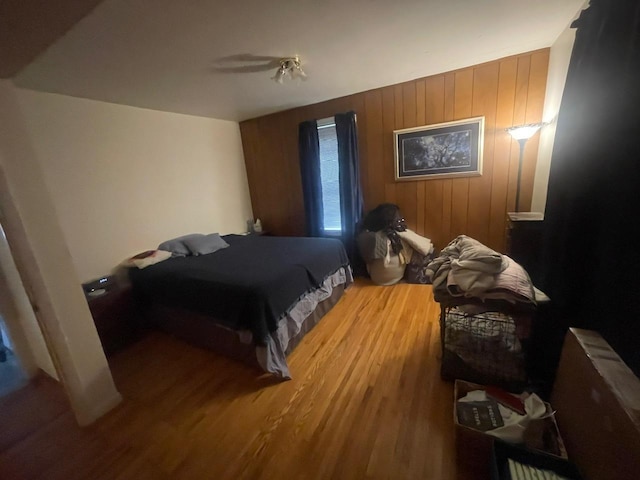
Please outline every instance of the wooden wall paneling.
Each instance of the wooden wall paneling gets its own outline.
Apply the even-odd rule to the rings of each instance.
[[[382,88],[383,111],[383,159],[385,170],[385,202],[397,203],[394,163],[394,147],[393,130],[395,130],[395,103],[394,86]]]
[[[385,201],[399,204],[411,227],[432,240],[437,249],[441,249],[458,234],[466,233],[499,250],[504,244],[505,213],[514,207],[518,144],[510,139],[504,129],[513,125],[541,120],[549,53],[548,48],[450,72],[352,95],[244,122],[240,125],[254,216],[263,219],[274,234],[303,234],[304,212],[298,160],[297,130],[299,121],[322,118],[353,109],[358,116],[359,146],[361,154],[361,178],[366,211]],[[393,130],[438,123],[481,115],[486,118],[484,172],[483,177],[395,182]],[[527,145],[521,192],[522,204],[528,206],[530,201],[538,139],[534,137]]]
[[[447,179],[443,181],[443,188],[442,192],[443,198],[443,207],[442,216],[443,220],[442,227],[440,248],[444,247],[451,239],[453,235],[452,228],[452,200],[453,180]],[[454,108],[455,104],[455,73],[449,73],[445,75],[445,92],[444,115],[443,121],[445,122],[454,120],[455,116]]]
[[[518,56],[518,66],[516,80],[516,95],[513,109],[514,111],[513,119],[514,125],[522,124],[526,122],[526,115],[527,101],[531,64],[531,55]]]
[[[427,100],[426,97],[427,93],[426,80],[422,79],[415,82],[416,96],[416,126],[422,126],[426,124],[426,111],[427,109],[426,104]]]
[[[455,71],[454,78],[454,120],[463,119],[472,115],[473,90],[474,72],[477,67]]]
[[[416,187],[416,221],[417,223],[415,232],[425,237],[425,216],[426,194],[426,181],[418,181]],[[426,124],[425,118],[426,110],[426,88],[425,79],[415,81],[416,89],[416,126],[421,126]]]
[[[332,114],[328,112],[333,112],[333,104],[335,104],[335,99],[325,102],[319,103],[312,105],[307,109],[303,108],[304,111],[308,112],[308,120],[326,118]]]
[[[467,234],[492,248],[489,233],[492,177],[493,171],[495,124],[497,104],[499,65],[495,62],[474,68],[472,116],[485,116],[484,134],[483,171],[482,176],[469,178],[469,196],[467,230]]]
[[[394,94],[394,115],[393,130],[404,129],[404,117],[403,84],[398,84],[393,86]],[[399,204],[401,210],[404,206],[404,194],[406,190],[406,182],[396,182],[394,178],[393,180],[395,187],[395,197],[396,199],[394,203]],[[395,162],[395,157],[391,156],[391,162]],[[394,142],[392,131],[391,133],[392,143]]]
[[[259,218],[267,221],[264,214],[268,211],[270,199],[269,198],[269,189],[262,183],[266,177],[268,179],[269,171],[268,166],[270,161],[272,161],[272,152],[270,152],[265,143],[268,139],[268,133],[264,127],[265,119],[258,119],[256,122],[256,128],[258,135],[253,145],[253,149],[255,170],[256,177],[254,179],[253,184],[260,192],[260,203],[256,204],[253,209],[254,219]]]
[[[442,230],[439,237],[439,241],[436,245],[438,249],[444,248],[456,235],[452,229],[452,214],[451,216],[453,201],[453,180],[443,180],[442,191],[443,217]]]
[[[302,189],[299,158],[298,135],[299,124],[303,121],[300,110],[296,110],[285,117],[285,123],[283,127],[284,136],[280,140],[285,143],[285,147],[283,159],[287,164],[286,172],[287,176],[288,210],[286,219],[287,225],[287,235],[300,236],[305,234],[304,218],[296,212],[304,203],[304,199]]]
[[[287,165],[285,161],[281,137],[282,134],[278,115],[272,115],[261,121],[261,129],[266,133],[263,137],[263,144],[260,153],[262,160],[265,175],[262,179],[266,193],[266,202],[255,215],[262,220],[265,229],[273,228],[277,231],[287,233],[286,217],[287,203],[284,194],[287,188],[286,181],[288,177],[285,173]],[[276,162],[278,175],[271,174],[267,168]]]
[[[467,233],[468,198],[469,184],[468,179],[453,179],[451,185],[451,240],[459,235]]]
[[[295,168],[297,167],[296,156],[297,149],[293,143],[291,127],[295,116],[288,114],[279,114],[275,116],[274,128],[278,133],[276,138],[281,147],[275,151],[280,154],[282,163],[282,182],[279,182],[279,189],[276,197],[279,203],[277,216],[281,219],[281,229],[288,235],[294,235],[294,230],[292,220],[294,213],[295,206],[292,202],[292,189],[289,187],[293,181],[299,184],[301,193],[301,185],[299,171]],[[268,225],[262,227],[268,229]],[[302,197],[299,198],[301,204]]]
[[[285,156],[285,147],[286,143],[281,114],[274,114],[270,119],[268,126],[270,134],[269,137],[269,148],[273,155],[281,159],[280,167],[280,174],[275,182],[272,182],[269,187],[270,199],[269,209],[265,212],[267,216],[262,218],[263,228],[267,229],[272,224],[279,230],[289,235],[289,225],[287,221],[289,208],[287,182],[290,177],[289,172],[289,163]]]
[[[290,200],[291,191],[289,187],[290,182],[296,177],[293,173],[295,166],[294,158],[289,154],[290,150],[290,136],[289,129],[290,123],[286,120],[291,117],[287,115],[278,114],[273,125],[274,129],[278,132],[275,137],[279,144],[280,148],[275,150],[281,157],[282,161],[282,181],[278,183],[278,189],[275,198],[278,204],[276,208],[278,219],[282,222],[280,229],[288,235],[293,235],[291,220],[293,206]]]
[[[537,122],[541,119],[543,112],[549,61],[549,50],[545,49],[540,51],[535,52],[530,55],[530,67],[529,88],[527,94],[527,105],[525,118],[527,122]]]
[[[543,114],[544,99],[546,90],[546,86],[549,58],[549,50],[534,52],[530,57],[531,64],[529,72],[529,80],[527,94],[527,99],[525,117],[525,123],[533,123],[541,121]],[[524,158],[520,199],[521,211],[530,211],[533,192],[533,187],[538,151],[540,134],[539,132],[526,143]]]
[[[256,119],[240,123],[240,129],[243,149],[243,153],[247,175],[251,201],[254,214],[257,206],[262,204],[262,189],[254,183],[258,177],[257,169],[259,168],[256,162],[257,155],[255,145],[259,141],[260,137]]]
[[[463,178],[454,178],[452,181],[452,192],[451,233],[453,237],[467,232],[469,183],[468,177]],[[465,69],[455,73],[454,96],[454,117],[456,120],[471,117],[472,113],[473,81],[473,69]]]
[[[259,203],[253,205],[253,212],[254,218],[265,218],[260,216],[268,206],[268,191],[261,182],[268,173],[265,167],[271,159],[263,144],[265,140],[265,132],[262,126],[264,119],[258,119],[255,121],[256,125],[257,136],[253,145],[253,151],[254,177],[250,183],[250,188],[259,190]]]
[[[444,75],[445,83],[444,110],[444,116],[443,121],[447,122],[455,120],[455,96],[456,74],[452,72]]]
[[[434,179],[424,181],[425,187],[425,202],[424,206],[425,214],[425,227],[424,225],[425,236],[431,239],[437,249],[441,249],[448,238],[448,227],[445,235],[443,226],[444,218],[443,188],[446,181],[450,186],[450,180],[440,180]],[[445,116],[445,75],[437,75],[425,79],[425,120],[424,125],[430,125],[444,122]],[[447,211],[447,217],[451,208],[449,200]]]
[[[369,211],[379,204],[384,202],[385,198],[385,185],[384,144],[382,102],[382,92],[379,90],[373,90],[365,93],[365,109],[367,121],[367,131],[361,135],[366,138],[368,160],[369,166],[367,173],[369,177],[369,193],[365,202],[365,212]]]
[[[496,118],[496,129],[494,139],[494,165],[492,175],[492,180],[489,233],[490,242],[494,249],[505,252],[505,238],[508,189],[510,178],[510,165],[514,150],[517,154],[518,145],[505,130],[513,124],[513,116],[516,91],[516,82],[518,62],[516,58],[512,57],[500,62],[499,67],[498,92]]]
[[[398,188],[399,190],[399,196],[398,201],[403,215],[410,229],[417,230],[417,185],[418,181],[399,182]],[[402,95],[402,128],[412,128],[417,126],[417,97],[416,82],[412,81],[402,85],[401,93]]]
[[[404,107],[403,96],[403,84],[398,84],[393,87],[394,97],[394,129],[400,129],[404,128],[404,120],[403,111]]]

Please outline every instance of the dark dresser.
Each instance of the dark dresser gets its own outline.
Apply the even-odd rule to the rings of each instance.
[[[136,303],[130,286],[122,286],[116,283],[112,277],[103,277],[103,278],[83,285],[89,308],[92,316],[105,353],[108,356],[133,343],[141,337],[140,318],[140,313]]]
[[[507,215],[507,246],[506,253],[523,267],[529,274],[534,285],[541,285],[540,250],[542,241],[544,214],[539,212],[509,212]]]

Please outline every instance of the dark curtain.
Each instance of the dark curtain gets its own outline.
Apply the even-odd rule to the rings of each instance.
[[[358,227],[363,215],[363,199],[360,184],[358,145],[356,114],[352,112],[335,115],[336,132],[338,147],[340,197],[341,203],[342,239],[354,271],[357,275],[364,274],[364,263],[358,252],[355,239]]]
[[[606,338],[636,373],[640,373],[640,238],[635,232],[640,212],[640,14],[640,2],[625,0],[591,0],[591,4],[573,24],[577,31],[558,120],[549,181],[542,250],[543,266],[543,290],[551,296],[555,320],[566,325],[597,330]]]
[[[299,144],[300,166],[304,201],[305,217],[305,227],[307,236],[318,237],[322,234],[323,210],[322,199],[322,189],[320,169],[320,155],[317,123],[315,120],[300,123],[299,128]]]

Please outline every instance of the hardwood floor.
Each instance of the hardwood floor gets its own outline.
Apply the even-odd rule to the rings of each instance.
[[[405,284],[382,288],[359,279],[330,313],[309,333],[288,359],[294,380],[281,382],[211,352],[192,347],[166,335],[156,332],[110,359],[114,378],[125,402],[90,427],[78,428],[67,406],[61,407],[59,387],[46,378],[0,401],[0,478],[5,479],[279,479],[455,479],[456,473],[452,418],[453,385],[439,379],[439,307],[433,300],[431,286]]]

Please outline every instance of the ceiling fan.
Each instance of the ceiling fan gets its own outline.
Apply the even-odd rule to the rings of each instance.
[[[278,83],[282,84],[287,76],[292,79],[298,78],[302,80],[306,80],[307,76],[303,69],[298,55],[287,57],[263,56],[259,56],[251,54],[238,54],[217,59],[214,64],[212,70],[219,73],[250,73],[259,72],[277,69],[275,75],[271,78]]]

